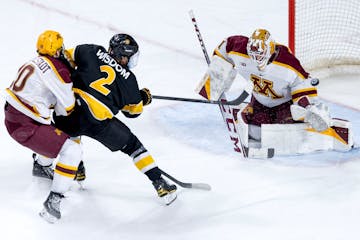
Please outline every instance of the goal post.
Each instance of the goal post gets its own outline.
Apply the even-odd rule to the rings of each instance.
[[[322,77],[338,73],[360,73],[360,0],[288,0],[289,7],[288,8],[289,18],[288,43],[289,47],[300,61],[306,70],[312,73],[314,72],[318,74],[317,76]]]

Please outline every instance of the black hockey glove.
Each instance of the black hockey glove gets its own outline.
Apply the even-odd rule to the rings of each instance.
[[[152,96],[149,89],[145,88],[144,88],[140,90],[140,92],[143,103],[144,106],[149,105],[152,101]]]

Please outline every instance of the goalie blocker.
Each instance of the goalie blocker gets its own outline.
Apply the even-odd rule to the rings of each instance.
[[[324,130],[320,131],[315,130],[309,123],[277,124],[262,124],[260,130],[261,139],[257,141],[248,138],[249,126],[244,120],[241,113],[246,106],[246,104],[240,104],[238,111],[236,125],[237,131],[243,143],[247,147],[251,147],[261,149],[274,148],[276,155],[284,155],[305,154],[320,151],[327,151],[331,150],[340,151],[347,151],[351,150],[354,144],[353,137],[352,127],[350,122],[342,119],[332,118],[329,121],[329,127]]]
[[[228,90],[231,86],[236,76],[236,71],[234,68],[233,64],[223,59],[216,55],[215,54],[212,58],[207,71],[202,80],[199,84],[195,90],[200,95],[209,100],[219,100],[222,94]]]

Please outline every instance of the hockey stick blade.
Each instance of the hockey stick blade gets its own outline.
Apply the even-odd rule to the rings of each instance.
[[[211,186],[209,184],[203,183],[188,183],[182,182],[173,177],[167,173],[160,169],[159,169],[162,174],[175,183],[184,188],[186,188],[197,189],[210,191],[211,190]]]

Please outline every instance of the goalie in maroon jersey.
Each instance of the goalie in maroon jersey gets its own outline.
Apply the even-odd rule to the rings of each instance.
[[[299,61],[286,46],[276,43],[269,32],[264,29],[256,29],[250,37],[239,35],[229,37],[222,41],[214,51],[212,61],[204,78],[209,83],[217,82],[216,87],[221,81],[224,85],[216,96],[229,89],[238,72],[252,87],[252,94],[250,102],[247,106],[242,105],[241,116],[238,120],[238,126],[241,130],[239,134],[244,134],[241,138],[248,147],[248,137],[260,142],[265,133],[260,127],[271,124],[282,124],[285,136],[289,131],[285,128],[295,123],[307,123],[310,128],[319,133],[323,133],[335,124],[331,133],[332,137],[339,140],[341,150],[349,150],[353,144],[352,138],[347,121],[339,123],[331,118],[327,107],[318,100],[317,90],[316,86],[318,82],[306,72]],[[297,134],[289,135],[290,139]],[[300,151],[305,152],[309,149],[304,149]],[[320,142],[322,138],[317,134]],[[212,93],[207,93],[209,97]],[[209,91],[213,90],[209,87]]]

